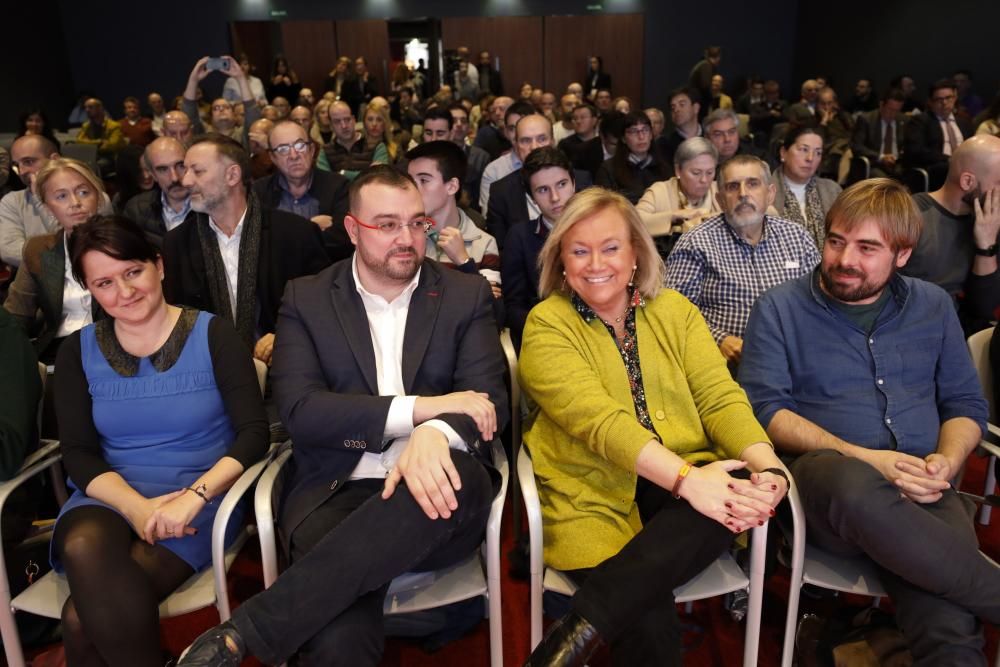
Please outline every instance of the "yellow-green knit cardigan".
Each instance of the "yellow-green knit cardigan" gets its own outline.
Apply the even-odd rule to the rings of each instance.
[[[617,553],[642,527],[634,499],[638,451],[654,436],[637,420],[624,363],[611,335],[597,318],[587,325],[566,296],[555,293],[531,310],[525,327],[520,360],[520,378],[524,388],[537,405],[523,437],[532,457],[542,507],[546,564],[559,569],[591,568]],[[755,418],[743,391],[733,379],[698,309],[676,291],[664,290],[636,312],[636,332],[648,411],[661,442],[688,462],[738,459],[746,446],[769,439]]]

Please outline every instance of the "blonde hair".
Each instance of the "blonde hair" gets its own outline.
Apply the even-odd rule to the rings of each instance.
[[[378,115],[383,120],[383,131],[381,140],[385,145],[391,161],[395,161],[399,151],[399,147],[392,139],[393,128],[388,108],[379,105],[374,108],[370,106],[365,111],[365,117],[373,113]]]
[[[44,203],[46,198],[45,189],[48,180],[58,171],[67,169],[79,173],[98,193],[103,194],[105,190],[102,182],[85,163],[72,158],[60,157],[49,160],[38,172],[35,179],[35,188],[40,200]]]
[[[825,217],[824,231],[828,235],[834,222],[850,231],[862,222],[873,219],[879,228],[884,239],[894,252],[915,247],[921,234],[923,219],[916,205],[905,186],[889,178],[871,178],[856,183],[842,192],[834,202]]]
[[[630,233],[630,241],[636,256],[637,267],[633,281],[641,294],[646,298],[654,298],[663,287],[665,279],[665,267],[653,240],[636,210],[625,197],[615,192],[599,187],[591,187],[572,196],[549,235],[539,255],[538,264],[540,270],[539,295],[543,300],[554,292],[570,293],[563,279],[564,266],[561,254],[561,242],[566,233],[579,222],[605,212],[616,213],[625,221]]]

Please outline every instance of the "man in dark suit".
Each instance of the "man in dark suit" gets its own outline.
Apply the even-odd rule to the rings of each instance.
[[[269,151],[278,172],[254,181],[253,190],[263,207],[289,212],[312,221],[322,232],[324,245],[332,263],[348,257],[353,253],[353,247],[344,228],[343,219],[348,210],[348,179],[340,174],[315,169],[317,147],[303,127],[294,121],[284,120],[275,125],[268,138]]]
[[[478,76],[478,86],[481,93],[487,93],[497,96],[503,95],[503,86],[500,72],[493,68],[490,59],[490,55],[488,51],[482,51],[479,55],[479,62],[477,66]]]
[[[198,215],[169,232],[165,237],[163,251],[165,269],[164,292],[168,302],[205,310],[226,318],[233,322],[241,336],[253,348],[255,357],[270,365],[278,310],[286,282],[293,278],[316,273],[329,265],[317,226],[298,216],[283,211],[264,208],[251,192],[249,155],[237,141],[223,135],[209,134],[195,141],[185,155],[185,174],[181,183],[191,191],[191,206]]]
[[[625,115],[620,112],[612,111],[602,117],[598,130],[598,136],[582,143],[569,156],[577,173],[583,172],[587,174],[586,185],[592,184],[598,170],[604,161],[613,157],[624,132],[624,123]]]
[[[856,119],[851,142],[851,149],[855,157],[866,157],[870,164],[870,177],[898,177],[901,172],[899,158],[903,149],[903,133],[904,119],[902,108],[906,98],[900,89],[892,89],[879,104],[878,109],[861,113]]]
[[[488,442],[503,428],[508,404],[503,380],[504,362],[492,313],[490,285],[480,277],[449,270],[424,257],[426,219],[420,195],[412,179],[387,166],[376,166],[353,182],[347,229],[357,248],[353,259],[289,285],[281,311],[281,333],[273,373],[278,406],[294,442],[293,471],[279,521],[293,562],[271,588],[240,605],[230,621],[201,635],[178,665],[236,665],[247,652],[270,664],[280,664],[298,651],[301,664],[376,665],[382,654],[382,608],[391,578],[408,571],[440,568],[469,556],[479,545],[499,479],[491,464]]]
[[[170,137],[161,137],[156,139],[145,148],[142,159],[147,170],[152,174],[156,187],[131,198],[125,206],[124,215],[138,224],[150,241],[160,248],[166,233],[196,215],[190,205],[190,191],[181,184],[184,172],[185,147],[178,141]]]
[[[930,183],[930,190],[936,190],[943,184],[948,171],[948,162],[953,151],[957,149],[964,139],[971,137],[975,132],[969,119],[963,114],[956,114],[957,88],[951,79],[942,79],[932,84],[929,91],[928,112],[912,117],[905,129],[904,151],[902,158],[904,167],[921,167],[928,171]]]
[[[701,95],[696,89],[688,87],[676,89],[670,93],[669,104],[673,129],[669,134],[664,134],[655,141],[664,160],[673,170],[674,155],[680,144],[685,140],[702,134],[702,128],[700,123],[701,113]]]

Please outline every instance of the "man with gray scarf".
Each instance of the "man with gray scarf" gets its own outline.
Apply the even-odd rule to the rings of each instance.
[[[185,155],[182,185],[191,190],[191,207],[197,214],[166,234],[163,250],[165,270],[164,290],[168,303],[185,305],[214,313],[232,321],[257,358],[269,364],[274,342],[275,323],[285,285],[288,280],[320,271],[329,264],[317,226],[301,217],[279,210],[265,209],[252,193],[249,155],[238,142],[222,135],[210,134],[196,139]]]

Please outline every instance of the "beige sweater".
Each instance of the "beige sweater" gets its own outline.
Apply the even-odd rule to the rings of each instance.
[[[681,196],[678,177],[673,177],[666,181],[658,181],[648,188],[636,206],[639,213],[648,230],[652,236],[668,235],[674,232],[686,232],[698,225],[702,220],[716,215],[722,212],[717,201],[718,188],[715,182],[711,183],[710,189],[700,207],[681,208]],[[685,220],[676,219],[682,213],[689,217]]]

